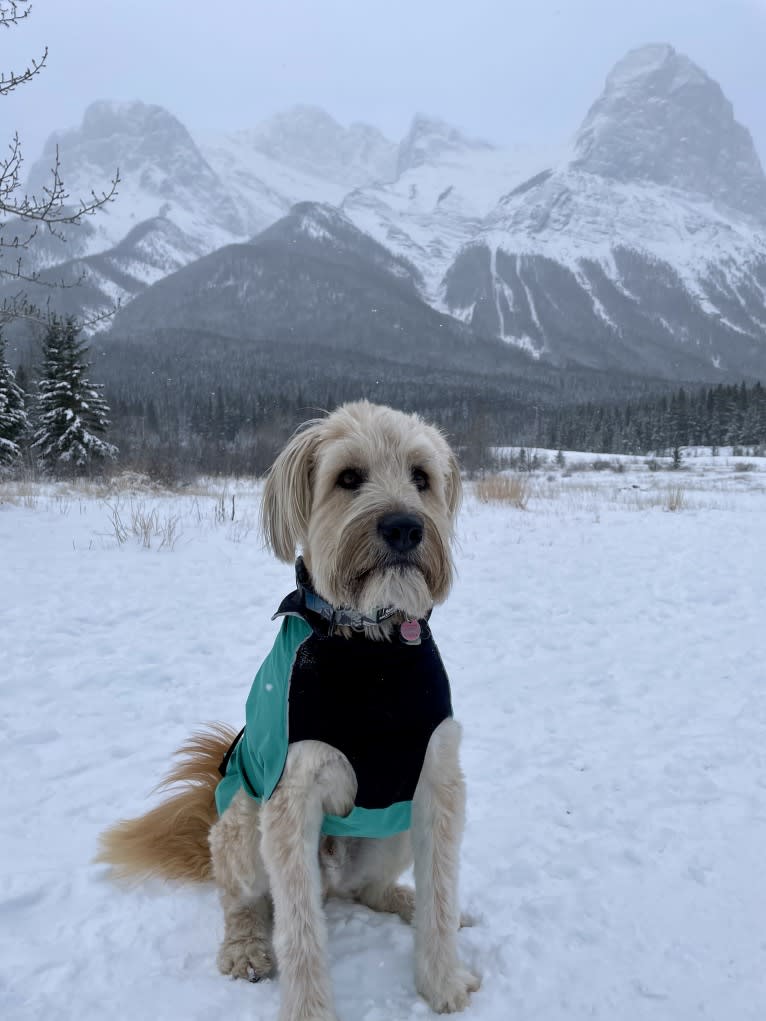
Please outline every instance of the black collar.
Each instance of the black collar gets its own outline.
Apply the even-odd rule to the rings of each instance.
[[[329,633],[340,627],[347,627],[356,632],[363,632],[367,629],[379,626],[399,613],[395,607],[386,607],[378,609],[370,616],[346,607],[335,607],[315,592],[309,573],[301,556],[296,559],[296,590],[288,595],[282,602],[272,619],[285,615],[294,614],[305,618],[309,615],[316,615],[326,624]]]

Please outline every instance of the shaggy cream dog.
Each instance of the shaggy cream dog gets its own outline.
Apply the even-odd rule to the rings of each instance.
[[[174,788],[171,797],[145,816],[117,824],[103,836],[99,860],[110,863],[121,876],[153,875],[190,880],[214,879],[220,892],[226,926],[217,961],[222,972],[256,981],[280,968],[281,1021],[332,1021],[336,1018],[328,971],[323,897],[331,895],[352,899],[380,911],[396,913],[414,926],[416,988],[436,1012],[462,1011],[480,981],[458,960],[458,863],[466,794],[458,757],[460,727],[448,712],[425,736],[405,828],[386,836],[342,836],[344,820],[357,817],[357,776],[344,752],[319,739],[290,742],[274,790],[262,798],[235,773],[233,797],[219,818],[215,798],[223,755],[247,744],[221,725],[195,736],[180,752],[182,759],[162,786]],[[262,525],[267,544],[280,559],[291,562],[302,548],[306,590],[321,614],[332,615],[327,626],[337,646],[379,650],[419,644],[421,631],[431,641],[426,621],[433,605],[446,599],[453,579],[451,539],[461,491],[458,465],[442,434],[417,417],[363,401],[343,406],[324,419],[307,423],[292,439],[271,468],[263,494]],[[400,874],[414,863],[415,891],[397,883]],[[399,747],[386,747],[389,764],[401,759]],[[308,625],[285,618],[283,628]]]

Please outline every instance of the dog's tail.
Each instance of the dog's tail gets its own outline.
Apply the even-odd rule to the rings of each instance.
[[[110,864],[117,879],[135,879],[152,877],[197,882],[212,879],[211,858],[207,835],[216,818],[215,789],[220,779],[219,765],[237,733],[223,724],[211,724],[206,730],[195,733],[176,753],[179,760],[164,780],[157,786],[156,791],[172,791],[169,798],[139,818],[120,821],[102,834],[96,861]]]

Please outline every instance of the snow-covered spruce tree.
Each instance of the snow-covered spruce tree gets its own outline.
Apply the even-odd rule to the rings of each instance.
[[[73,319],[52,318],[43,339],[43,362],[34,411],[35,428],[32,446],[44,469],[52,473],[82,471],[117,455],[117,448],[105,441],[103,436],[109,424],[108,407],[101,393],[103,386],[91,384],[86,375],[89,368],[86,343],[78,338],[79,328]]]
[[[25,395],[16,381],[15,374],[8,364],[5,355],[5,340],[0,332],[0,471],[19,462],[21,454],[19,442],[29,426],[25,405]]]

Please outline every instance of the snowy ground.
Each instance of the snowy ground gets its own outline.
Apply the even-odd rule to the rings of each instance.
[[[690,459],[681,473],[650,472],[637,460],[624,471],[536,475],[526,511],[467,498],[460,530],[459,579],[450,602],[434,614],[434,629],[452,677],[456,710],[465,727],[464,760],[469,786],[469,809],[463,856],[462,901],[478,923],[459,934],[463,954],[484,979],[465,1016],[478,1021],[761,1021],[766,1015],[766,713],[763,620],[766,591],[766,461],[746,472],[727,456]],[[219,718],[239,726],[252,674],[272,641],[271,611],[291,585],[291,572],[262,552],[254,526],[258,493],[240,486],[231,523],[231,486],[221,508],[213,488],[178,495],[81,492],[0,486],[0,776],[0,1017],[7,1021],[274,1019],[277,982],[254,986],[221,978],[213,962],[223,923],[213,890],[152,885],[120,890],[91,861],[99,831],[117,818],[146,809],[146,795],[168,764],[170,752],[202,721]],[[399,920],[342,903],[329,906],[332,973],[342,1021],[394,1021],[431,1015],[415,993],[411,971],[411,933]],[[145,524],[150,548],[133,534],[120,535],[115,510],[127,531]]]

